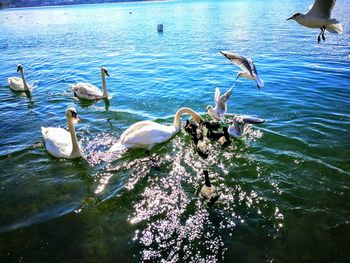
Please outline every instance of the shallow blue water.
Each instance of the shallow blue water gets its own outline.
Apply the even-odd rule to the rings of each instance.
[[[349,6],[346,0],[338,0],[332,15],[344,25],[343,35],[326,34],[326,42],[317,44],[318,31],[304,28],[286,19],[295,11],[306,11],[312,1],[183,1],[144,3],[90,5],[0,10],[0,125],[0,262],[25,261],[45,262],[66,260],[87,262],[136,261],[201,261],[252,262],[262,261],[293,262],[349,261],[350,179],[350,109]],[[237,52],[254,60],[265,87],[259,91],[252,80],[239,79],[227,107],[229,112],[253,115],[267,119],[244,141],[236,141],[226,149],[212,142],[210,156],[206,161],[197,155],[189,136],[183,131],[167,142],[152,149],[153,160],[142,151],[132,151],[115,159],[105,153],[126,128],[137,121],[149,119],[171,124],[177,108],[190,107],[205,116],[206,105],[212,104],[216,85],[223,91],[231,86],[239,69],[220,54],[220,49]],[[64,112],[68,106],[75,106],[82,121],[76,127],[79,140],[85,150],[85,159],[71,161],[59,160],[49,156],[44,147],[40,126],[66,126]],[[104,100],[93,103],[78,101],[70,91],[69,85],[80,81],[89,82],[100,87],[100,66],[106,67],[111,77],[106,80],[111,99],[109,107]],[[222,194],[217,203],[209,208],[197,194],[203,182],[202,169],[207,169]],[[7,85],[7,77],[19,75],[16,70],[18,62],[23,65],[28,81],[35,86],[31,98],[11,91]],[[164,34],[157,34],[158,23],[164,24]],[[154,169],[154,161],[160,166]]]

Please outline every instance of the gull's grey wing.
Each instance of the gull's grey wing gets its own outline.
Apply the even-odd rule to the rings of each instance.
[[[336,2],[336,0],[315,0],[314,3],[308,13],[308,14],[312,16],[319,17],[323,18],[330,19],[331,14],[332,10],[333,9]]]
[[[245,58],[242,56],[238,54],[233,53],[226,51],[220,51],[220,53],[230,60],[232,62],[238,66],[244,71],[246,71],[252,73],[252,72],[249,61]]]
[[[255,77],[258,75],[257,69],[256,69],[255,65],[251,59],[247,59],[248,62],[250,66],[251,71],[250,72],[251,75]]]
[[[230,97],[232,93],[232,88],[231,88],[225,92],[221,97],[220,95],[219,101],[222,102],[226,103]]]
[[[261,118],[254,117],[248,116],[240,116],[243,118],[241,119],[243,123],[252,124],[260,124],[265,122],[265,120]]]

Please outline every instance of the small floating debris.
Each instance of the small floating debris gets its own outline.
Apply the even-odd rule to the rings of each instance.
[[[158,24],[157,29],[158,32],[161,33],[163,32],[163,24]]]

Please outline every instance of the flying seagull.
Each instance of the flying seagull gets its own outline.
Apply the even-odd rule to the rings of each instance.
[[[220,91],[218,87],[216,87],[215,92],[214,100],[215,104],[215,106],[213,109],[211,105],[208,105],[207,107],[207,111],[210,117],[211,117],[215,120],[219,120],[217,121],[223,120],[223,118],[227,111],[227,107],[226,103],[230,97],[232,93],[232,87],[228,90],[224,94],[220,96]]]
[[[321,31],[318,37],[318,44],[320,41],[322,36],[323,41],[325,41],[325,37],[324,34],[326,30],[332,33],[338,34],[342,33],[343,29],[341,23],[335,19],[330,19],[331,13],[334,6],[337,0],[315,0],[314,3],[308,12],[304,14],[298,12],[294,14],[286,20],[294,20],[303,26],[311,28],[319,28]]]
[[[230,60],[232,62],[241,68],[243,71],[238,72],[236,79],[237,79],[241,76],[256,81],[258,89],[259,88],[264,87],[264,83],[262,79],[259,78],[257,70],[252,60],[239,55],[239,54],[232,53],[227,51],[220,51],[220,53]]]

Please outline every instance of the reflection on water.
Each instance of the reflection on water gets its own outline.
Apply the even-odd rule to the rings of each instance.
[[[348,55],[349,32],[345,25],[350,23],[349,6],[346,0],[338,0],[332,14],[344,25],[344,35],[329,34],[326,41],[318,44],[313,31],[285,21],[295,10],[305,10],[305,1],[180,1],[89,5],[0,10],[0,184],[0,262],[37,261],[71,261],[78,258],[85,262],[141,261],[256,262],[267,261],[288,262],[311,261],[319,262],[350,261],[349,244],[350,152],[349,61],[343,58]],[[149,155],[143,150],[111,153],[109,148],[118,141],[122,132],[137,121],[150,120],[171,125],[175,111],[182,107],[191,107],[207,119],[206,106],[212,104],[215,86],[225,91],[232,86],[239,69],[220,54],[221,49],[236,52],[253,59],[266,87],[258,90],[252,80],[238,79],[228,104],[228,113],[255,116],[267,120],[264,124],[254,126],[244,139],[236,140],[224,148],[215,142],[208,142],[209,156],[206,160],[199,156],[191,136],[182,131],[171,140],[156,146]],[[84,150],[84,158],[73,160],[59,160],[50,156],[45,149],[40,127],[66,127],[65,113],[66,107],[76,107],[81,121],[76,127],[77,136]],[[100,75],[95,72],[105,65],[111,75],[108,81],[109,99],[91,102],[75,99],[68,85],[78,82],[100,83]],[[7,77],[15,75],[18,62],[25,66],[27,81],[35,86],[30,97],[11,91],[7,85]],[[204,182],[203,169],[208,169],[212,182],[220,192],[220,198],[212,206],[198,196]],[[164,24],[164,34],[158,35],[156,26]]]

